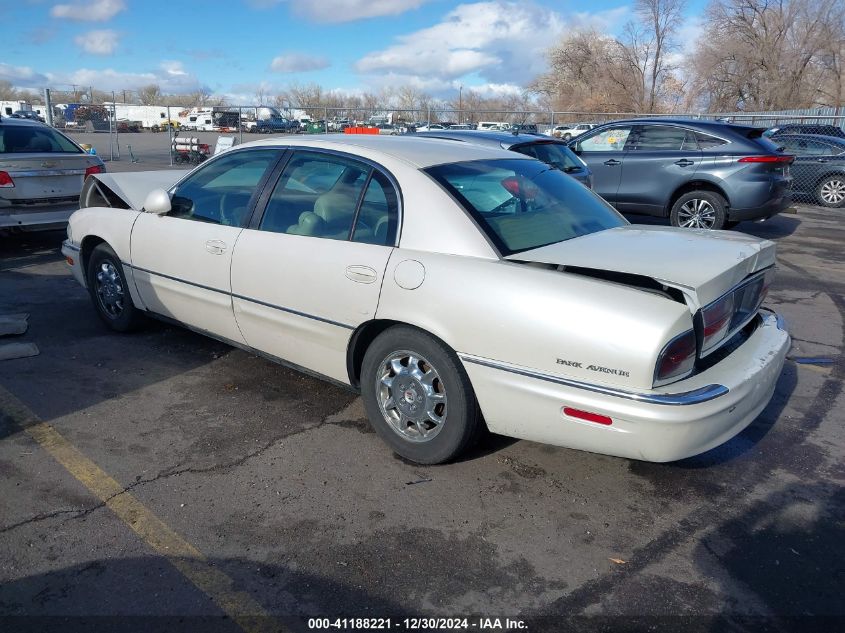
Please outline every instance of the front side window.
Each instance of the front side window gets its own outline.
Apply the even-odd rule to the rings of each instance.
[[[339,156],[303,151],[295,153],[281,175],[269,200],[259,227],[260,230],[323,238],[345,240],[349,239],[360,197],[369,177],[370,167],[362,163]]]
[[[211,161],[199,169],[178,185],[172,197],[170,217],[206,222],[230,226],[243,226],[250,206],[250,201],[265,173],[272,167],[279,155],[278,150],[269,149],[234,151]]]
[[[625,126],[615,126],[604,129],[597,133],[589,135],[578,141],[577,146],[580,152],[600,152],[623,151],[626,142],[632,130],[632,126],[627,125]]]
[[[455,197],[473,217],[487,236],[504,256],[627,224],[626,220],[601,198],[560,171],[538,161],[505,159],[501,160],[486,160],[440,165],[425,170]]]
[[[48,127],[24,126],[9,125],[11,126],[0,126],[0,153],[57,153],[80,154],[84,151],[72,141],[60,133]]]

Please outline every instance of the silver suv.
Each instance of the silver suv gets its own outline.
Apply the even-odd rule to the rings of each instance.
[[[673,226],[712,229],[728,228],[739,221],[765,219],[782,211],[791,204],[791,181],[790,166],[795,157],[779,150],[777,145],[763,136],[764,129],[716,122],[668,119],[639,119],[604,124],[570,141],[569,146],[593,170],[593,190],[616,207],[620,212],[668,217]]]

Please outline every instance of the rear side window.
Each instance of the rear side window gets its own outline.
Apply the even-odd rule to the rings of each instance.
[[[398,220],[398,202],[396,193],[394,188],[386,176],[374,170],[361,203],[352,237],[353,242],[392,246],[395,242]]]
[[[634,140],[633,145],[631,149],[642,151],[666,151],[675,150],[680,151],[683,147],[686,139],[687,133],[685,129],[669,126],[645,125],[639,128]]]
[[[695,132],[695,136],[700,149],[709,149],[727,144],[727,141],[723,139],[707,134],[700,132]]]
[[[69,139],[55,130],[45,126],[0,126],[0,153],[59,153],[80,154],[84,151]]]

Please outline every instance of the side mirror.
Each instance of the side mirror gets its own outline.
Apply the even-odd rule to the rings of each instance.
[[[153,189],[147,196],[144,203],[143,210],[148,213],[152,213],[158,215],[163,215],[168,213],[171,209],[171,200],[169,195],[164,189]]]

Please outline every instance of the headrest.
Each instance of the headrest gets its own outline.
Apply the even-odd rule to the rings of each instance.
[[[349,226],[355,211],[356,201],[355,197],[348,194],[334,192],[330,191],[322,195],[315,201],[314,208],[314,213],[325,221],[330,228]]]

